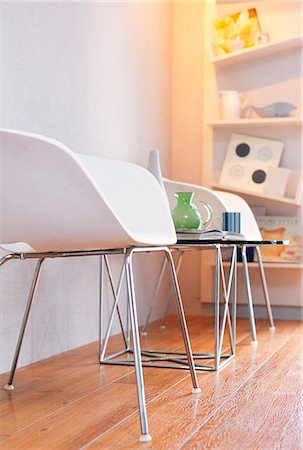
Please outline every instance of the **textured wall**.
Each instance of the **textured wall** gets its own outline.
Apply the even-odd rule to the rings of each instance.
[[[171,64],[172,6],[168,3],[1,3],[1,95],[0,126],[48,135],[59,140],[77,152],[126,160],[146,165],[150,148],[160,148],[164,175],[168,176],[170,148]],[[20,359],[20,366],[97,339],[98,258],[46,261]],[[34,267],[34,262],[11,262],[0,269],[0,372],[6,371],[10,363]],[[138,291],[139,311],[142,321],[147,309],[146,300],[150,294],[154,279],[153,274],[158,271],[157,258],[140,256],[144,261],[137,269],[139,281]],[[118,260],[113,266],[118,270]]]

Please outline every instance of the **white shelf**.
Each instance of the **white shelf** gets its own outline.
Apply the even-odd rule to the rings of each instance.
[[[230,3],[228,4],[237,3],[243,3],[243,0],[216,0],[216,3],[219,4],[223,4]],[[265,1],[263,0],[253,0],[256,1]]]
[[[298,263],[274,262],[263,262],[264,267],[267,269],[284,269],[299,270],[303,269],[303,265],[302,263]],[[248,262],[249,267],[252,268],[259,268],[259,264],[256,262]],[[224,262],[223,265],[227,267],[231,267],[229,262]],[[238,262],[237,264],[238,268],[243,266],[242,262]]]
[[[281,203],[294,206],[300,206],[300,202],[294,199],[288,198],[280,198],[271,196],[266,194],[254,192],[249,191],[235,187],[222,185],[218,183],[213,183],[212,186],[216,189],[224,191],[230,191],[232,192],[257,198],[261,198],[263,199]]]
[[[257,58],[263,58],[268,56],[286,51],[297,48],[302,47],[302,37],[295,37],[284,40],[266,43],[262,44],[249,48],[243,49],[221,56],[216,56],[211,58],[212,63],[214,63],[217,67],[221,67],[242,62],[250,61]]]
[[[302,119],[295,117],[284,117],[282,118],[254,118],[240,119],[231,121],[223,120],[216,120],[207,122],[207,125],[213,128],[228,128],[235,127],[239,128],[244,127],[267,127],[269,126],[278,127],[282,126],[285,127],[289,126],[302,127],[303,123]]]

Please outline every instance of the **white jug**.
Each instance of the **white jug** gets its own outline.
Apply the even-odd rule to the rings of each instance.
[[[241,118],[241,113],[243,108],[247,105],[248,101],[248,97],[242,98],[243,94],[239,93],[238,91],[230,90],[220,91],[221,97],[221,105],[222,119],[227,120],[235,120]]]

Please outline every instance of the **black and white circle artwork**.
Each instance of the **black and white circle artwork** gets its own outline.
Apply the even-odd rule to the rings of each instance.
[[[280,162],[284,146],[284,143],[280,141],[239,134],[232,134],[227,150],[225,159],[221,173],[219,183],[224,186],[229,186],[253,192],[263,192],[266,181],[267,173],[270,167],[278,167]]]

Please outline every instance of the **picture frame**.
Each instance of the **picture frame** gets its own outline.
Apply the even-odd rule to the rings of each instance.
[[[248,191],[259,194],[263,193],[268,171],[270,167],[278,167],[280,162],[284,146],[284,142],[276,140],[234,133],[232,133],[228,146],[225,158],[219,180],[219,184],[225,186],[236,187],[240,189],[244,187]]]
[[[213,45],[216,56],[221,56],[241,49],[255,46],[257,42],[257,37],[261,34],[261,29],[257,12],[255,8],[252,8],[245,10],[214,19],[212,23],[213,35]]]

